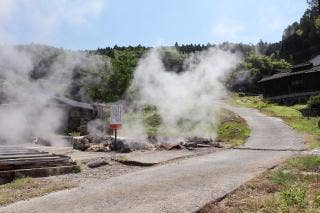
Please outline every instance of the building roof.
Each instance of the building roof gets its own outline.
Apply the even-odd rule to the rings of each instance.
[[[55,97],[54,100],[60,103],[65,104],[69,106],[76,107],[76,108],[80,108],[92,110],[94,109],[92,105],[87,103],[75,101],[64,97]]]
[[[275,74],[271,76],[266,77],[262,79],[259,81],[257,82],[259,83],[268,81],[272,80],[279,79],[291,76],[303,74],[316,72],[320,72],[320,65],[316,66],[312,67],[314,68],[299,71],[293,72],[294,71],[288,72],[284,72]]]

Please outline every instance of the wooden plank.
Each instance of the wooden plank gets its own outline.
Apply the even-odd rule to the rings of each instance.
[[[0,160],[0,167],[1,165],[12,164],[27,163],[40,162],[61,161],[68,161],[72,160],[68,157],[62,157],[58,156],[60,157],[51,157],[35,158],[31,158],[13,159],[4,159]]]
[[[37,168],[54,167],[65,166],[72,165],[74,165],[68,162],[55,163],[57,162],[48,162],[44,163],[39,163],[29,164],[13,165],[9,165],[3,166],[0,168],[0,172],[3,171],[8,171],[22,169],[30,169]]]
[[[16,153],[40,153],[40,151],[33,149],[26,148],[16,147],[8,147],[0,146],[0,152],[1,154]]]
[[[25,154],[9,155],[0,155],[0,160],[3,159],[12,159],[21,158],[40,157],[47,157],[52,156],[52,154],[46,153],[41,153],[39,154]]]
[[[70,157],[67,156],[50,154],[47,152],[42,152],[35,150],[26,148],[16,147],[12,147],[0,146],[0,181],[6,179],[16,178],[22,175],[35,177],[53,175],[65,173],[73,172],[73,168],[75,164]]]

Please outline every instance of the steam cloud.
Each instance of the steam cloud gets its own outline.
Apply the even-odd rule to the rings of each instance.
[[[72,81],[72,77],[74,69],[95,69],[103,63],[97,57],[90,57],[83,53],[67,51],[59,51],[37,45],[32,45],[29,50],[22,49],[15,46],[0,46],[0,69],[1,89],[0,124],[0,135],[1,143],[8,143],[13,144],[30,142],[31,136],[35,136],[43,138],[57,144],[61,143],[56,136],[57,132],[64,121],[64,112],[62,108],[55,105],[53,99],[57,96],[66,94]],[[53,56],[57,55],[52,63],[47,67],[42,67],[38,68],[40,73],[36,72],[39,65],[40,56]],[[31,78],[35,71],[40,78]]]
[[[188,57],[184,63],[184,72],[180,73],[171,72],[165,69],[161,59],[160,49],[154,48],[142,59],[141,59],[135,72],[134,79],[130,89],[136,94],[135,99],[128,110],[140,108],[147,104],[153,105],[157,107],[158,112],[162,119],[162,123],[160,130],[164,136],[171,137],[177,137],[198,136],[210,138],[215,136],[211,128],[217,124],[216,113],[219,107],[215,107],[215,101],[226,97],[226,93],[225,88],[221,80],[224,76],[240,62],[240,56],[236,54],[216,48],[212,48],[206,51],[193,54]],[[126,121],[122,134],[132,136],[133,133],[142,135],[144,138],[142,123],[141,119],[134,117]]]
[[[62,26],[66,26],[70,29],[76,29],[80,26],[82,27],[89,26],[92,21],[101,14],[105,4],[105,0],[77,0],[71,1],[67,0],[43,1],[23,0],[19,1],[5,0],[0,0],[0,88],[0,144],[6,143],[13,144],[30,142],[30,137],[35,136],[40,137],[59,144],[63,141],[57,141],[56,133],[63,123],[65,115],[63,110],[52,103],[52,99],[58,95],[62,96],[66,94],[72,81],[72,77],[74,69],[95,69],[103,64],[98,57],[92,57],[80,52],[64,51],[62,49],[50,48],[39,45],[28,45],[27,49],[12,45],[16,42],[16,30],[15,26],[23,26],[25,30],[24,37],[33,41],[50,44],[56,44],[63,33]],[[100,79],[92,78],[83,80],[87,83],[98,82]],[[46,58],[49,64],[41,64],[41,58]],[[32,77],[35,74],[36,78]]]

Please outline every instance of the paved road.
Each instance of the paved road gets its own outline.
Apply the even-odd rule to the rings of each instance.
[[[302,138],[280,120],[265,116],[254,110],[242,108],[229,107],[247,120],[253,131],[245,148],[266,150],[251,150],[241,149],[228,150],[192,158],[169,164],[153,167],[106,180],[92,182],[75,189],[53,193],[46,196],[16,203],[0,209],[0,212],[75,212],[79,213],[86,212],[193,212],[208,202],[220,197],[238,187],[242,184],[271,167],[279,163],[293,154],[295,152],[285,150],[295,150],[304,148]],[[283,151],[275,151],[277,149]]]

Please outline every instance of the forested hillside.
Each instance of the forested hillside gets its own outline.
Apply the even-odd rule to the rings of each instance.
[[[316,56],[320,54],[320,19],[319,0],[308,0],[309,7],[299,21],[293,23],[287,27],[284,31],[282,41],[270,45],[266,52],[267,55],[285,59],[294,64],[301,63],[311,59]]]

